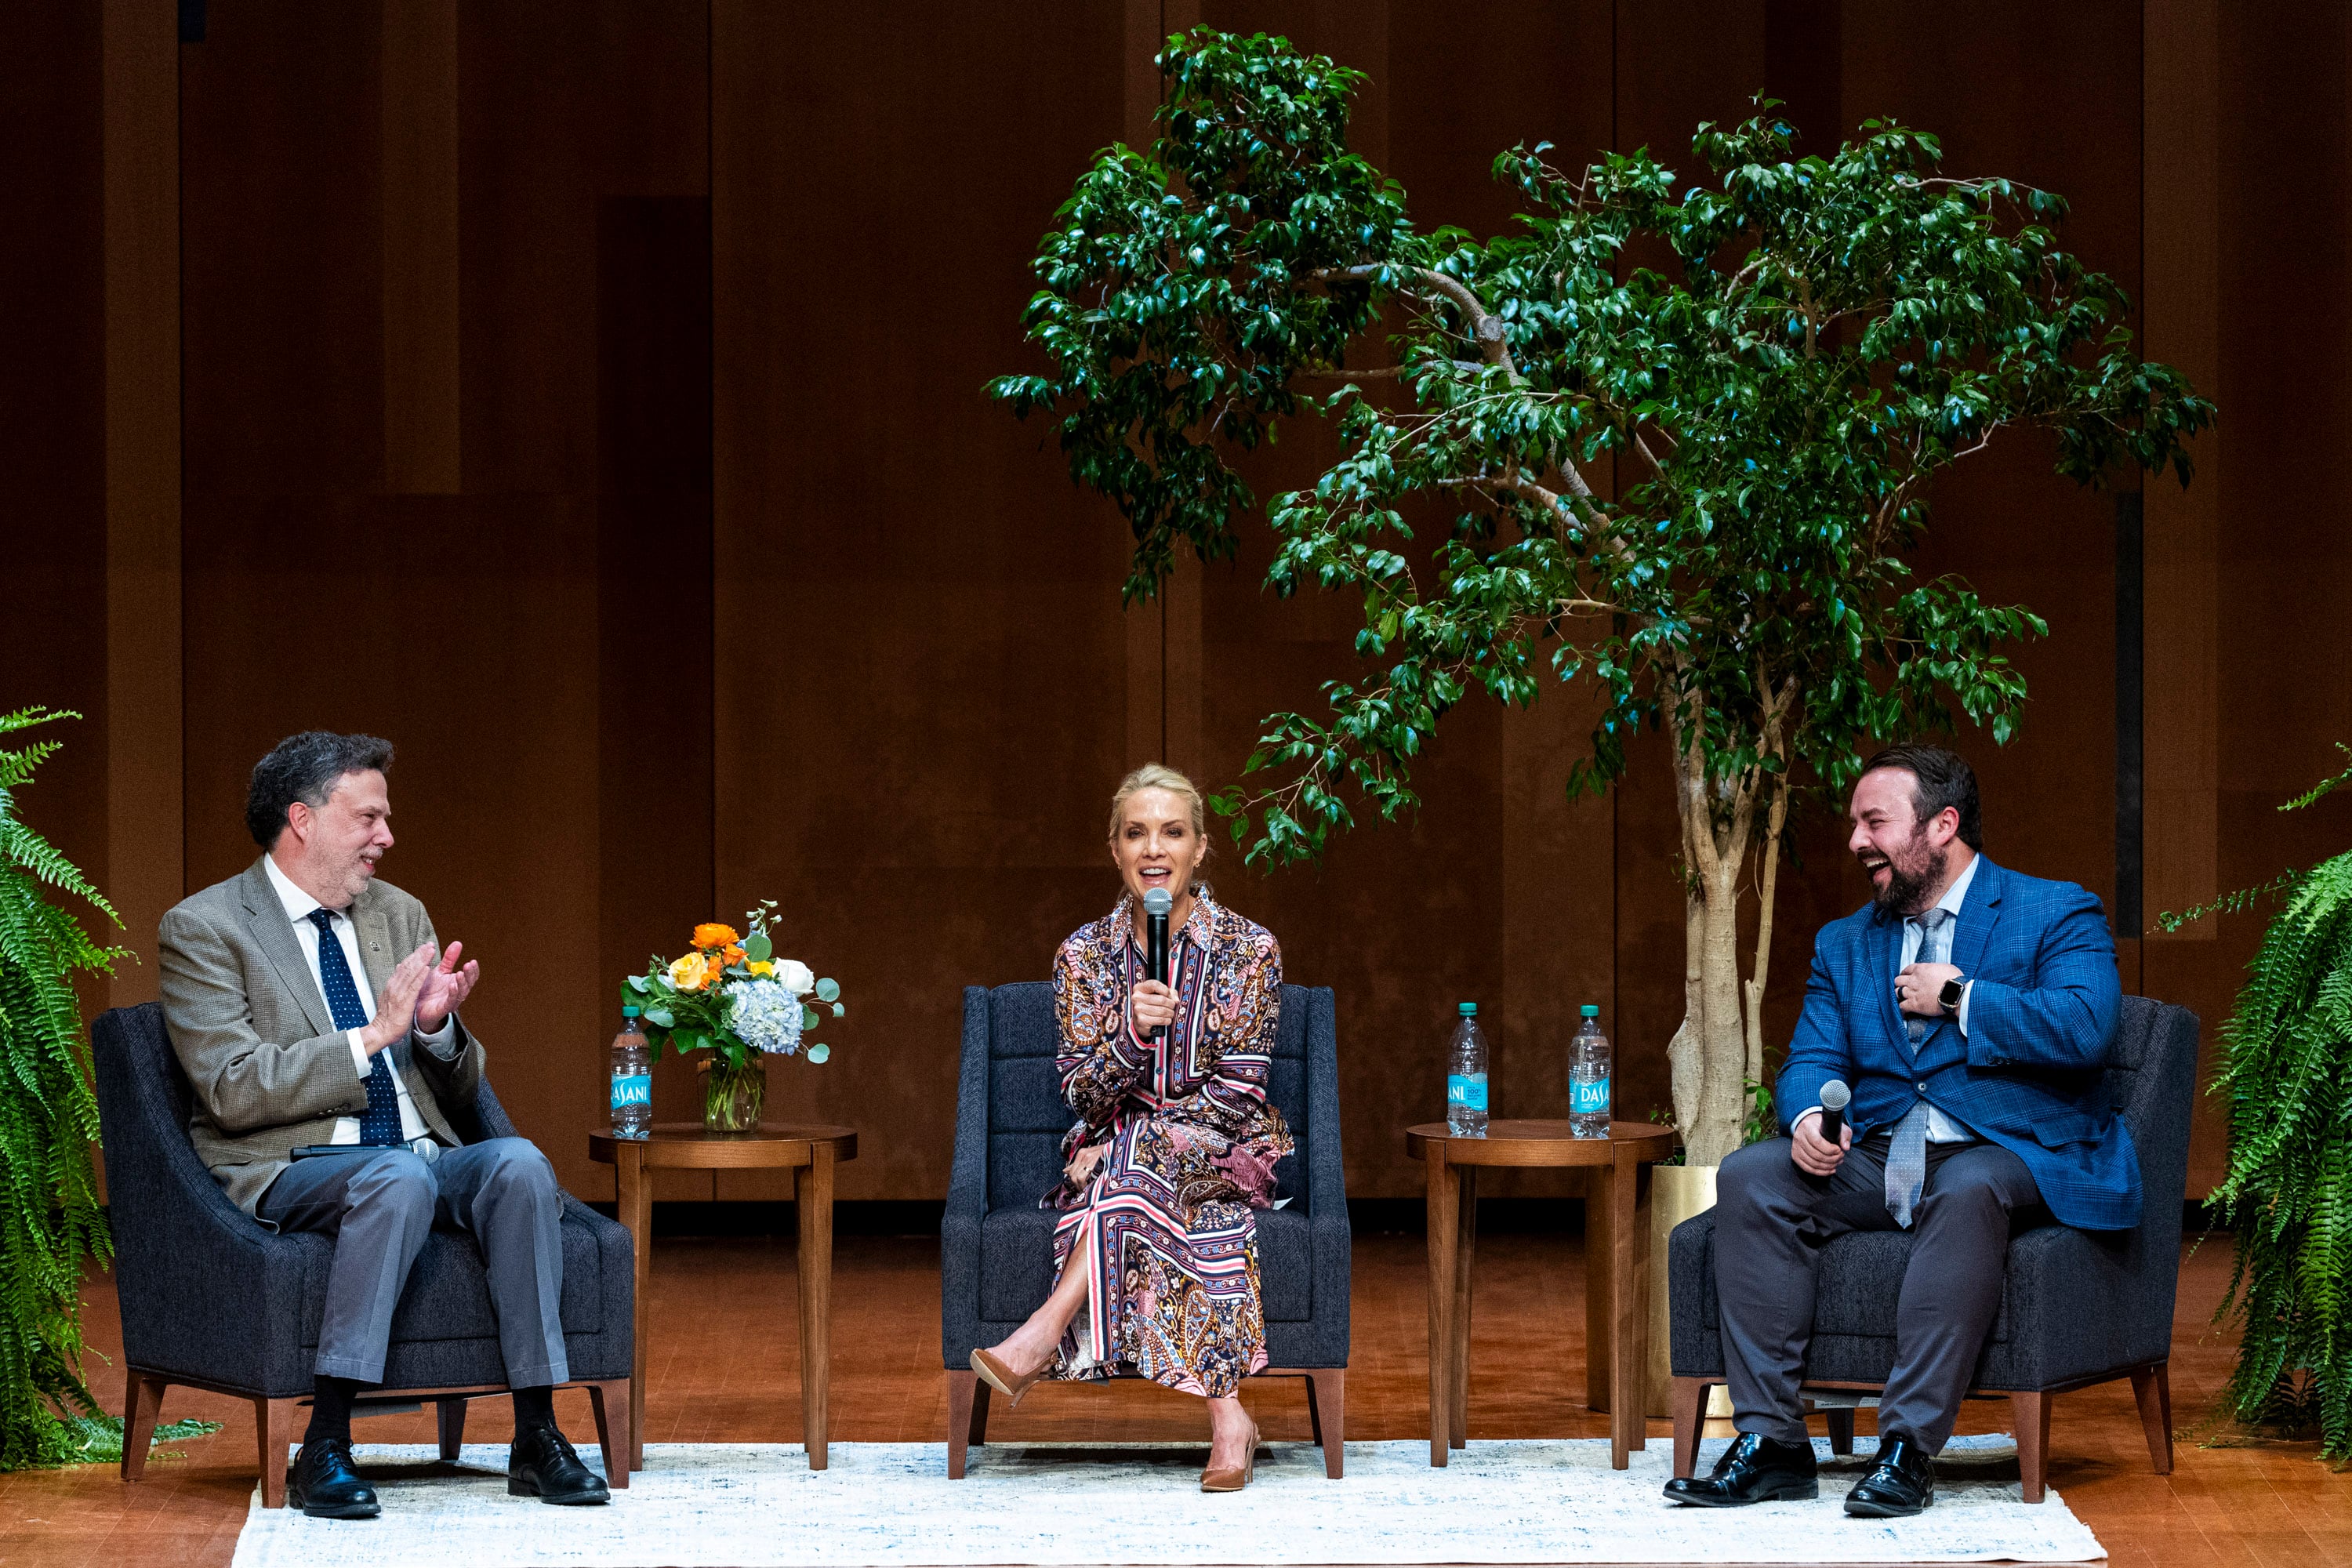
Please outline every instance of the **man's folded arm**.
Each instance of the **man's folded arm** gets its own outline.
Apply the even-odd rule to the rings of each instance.
[[[1851,1057],[1846,1035],[1843,1004],[1818,937],[1804,1002],[1774,1094],[1775,1110],[1783,1131],[1793,1132],[1796,1121],[1819,1106],[1822,1085],[1846,1073]]]
[[[2068,908],[2045,933],[2036,961],[2036,984],[2027,988],[1979,978],[1969,988],[1969,1065],[1978,1068],[2015,1066],[2083,1071],[2104,1066],[2116,1026],[2121,995],[2115,948],[2101,906],[2093,895],[2075,888]]]
[[[173,1047],[196,1098],[216,1127],[233,1135],[326,1117],[360,1114],[367,1103],[363,1079],[355,1072],[349,1034],[342,1030],[284,1043],[264,1041],[257,1035],[236,959],[226,942],[199,919],[176,910],[164,916],[158,947],[162,1002]]]

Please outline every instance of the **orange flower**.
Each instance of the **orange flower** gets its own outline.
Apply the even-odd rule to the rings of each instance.
[[[672,984],[681,991],[699,991],[712,976],[705,956],[699,953],[689,953],[674,962],[669,967],[669,977]]]
[[[699,924],[695,929],[691,945],[699,950],[727,947],[739,942],[738,933],[730,926],[715,922]]]
[[[721,968],[731,967],[742,963],[745,959],[745,950],[740,946],[730,943],[717,955],[721,961]]]

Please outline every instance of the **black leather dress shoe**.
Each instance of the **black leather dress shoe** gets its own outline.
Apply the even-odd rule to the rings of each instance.
[[[1843,1506],[1847,1515],[1857,1517],[1904,1517],[1917,1514],[1933,1503],[1934,1474],[1932,1456],[1915,1440],[1899,1435],[1882,1441],[1874,1468],[1849,1494]]]
[[[310,1517],[342,1519],[374,1518],[382,1511],[375,1493],[352,1468],[350,1442],[346,1439],[326,1438],[305,1443],[299,1452],[288,1478],[288,1501]]]
[[[1815,1499],[1818,1495],[1817,1464],[1811,1442],[1791,1443],[1743,1432],[1717,1460],[1709,1478],[1671,1479],[1663,1489],[1670,1501],[1708,1507],[1736,1507],[1770,1500]]]
[[[583,1464],[571,1443],[553,1426],[537,1426],[518,1434],[509,1449],[509,1494],[538,1497],[544,1502],[562,1505],[602,1504],[610,1500],[606,1482]]]

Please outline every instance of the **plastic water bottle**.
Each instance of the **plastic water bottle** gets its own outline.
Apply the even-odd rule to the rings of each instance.
[[[613,1045],[611,1090],[612,1126],[616,1135],[625,1138],[646,1139],[651,1121],[650,1089],[650,1050],[639,1024],[640,1009],[633,1005],[623,1007],[624,1024]]]
[[[1460,1020],[1450,1039],[1448,1048],[1447,1119],[1449,1131],[1455,1136],[1486,1136],[1488,1112],[1488,1057],[1486,1042],[1475,1021],[1476,1003],[1461,1003],[1458,1006]]]
[[[1587,1004],[1580,1007],[1581,1023],[1570,1046],[1570,1129],[1574,1138],[1608,1139],[1611,1131],[1612,1049],[1610,1041],[1600,1027],[1598,1005]]]

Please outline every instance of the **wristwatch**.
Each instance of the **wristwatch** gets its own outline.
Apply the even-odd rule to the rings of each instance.
[[[1939,993],[1939,1002],[1946,1012],[1950,1013],[1957,1009],[1965,992],[1968,978],[1964,975],[1955,975],[1945,983]]]

